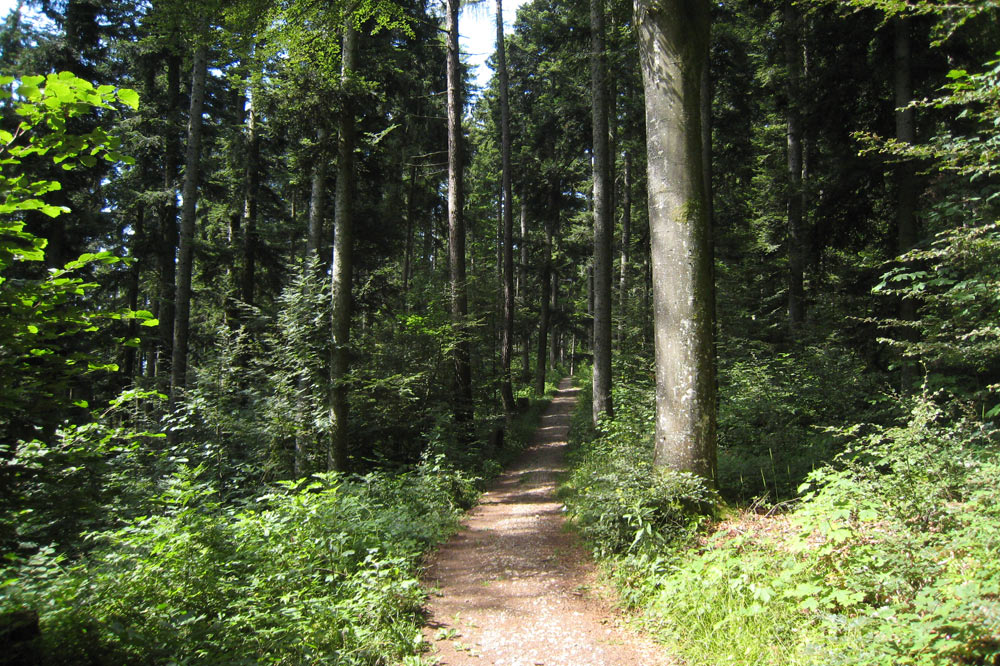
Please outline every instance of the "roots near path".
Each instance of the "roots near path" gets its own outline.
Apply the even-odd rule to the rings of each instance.
[[[465,528],[441,549],[433,559],[424,580],[433,591],[428,604],[429,621],[424,638],[433,645],[427,658],[443,666],[474,664],[504,666],[650,666],[674,664],[659,653],[658,648],[624,626],[621,618],[601,597],[593,564],[573,533],[566,531],[562,505],[554,498],[557,475],[563,470],[569,419],[577,391],[564,379],[538,430],[533,446],[504,474],[466,521]]]

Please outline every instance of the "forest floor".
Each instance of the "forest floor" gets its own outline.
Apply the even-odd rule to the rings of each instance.
[[[615,609],[611,588],[602,582],[592,559],[566,524],[563,505],[555,498],[556,482],[564,470],[570,415],[578,393],[565,378],[543,418],[531,447],[500,477],[463,523],[463,528],[431,558],[423,581],[432,591],[427,606],[428,622],[423,635],[432,647],[425,659],[441,666],[479,665],[514,666],[667,666],[674,663],[650,640],[630,628],[622,612]]]

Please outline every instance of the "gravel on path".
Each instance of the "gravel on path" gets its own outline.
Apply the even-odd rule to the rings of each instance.
[[[569,419],[578,392],[564,379],[536,434],[533,445],[500,478],[463,523],[463,528],[431,558],[423,581],[432,591],[427,605],[428,621],[423,637],[433,647],[424,659],[443,666],[479,665],[516,666],[664,666],[675,664],[653,642],[629,629],[622,616],[606,599],[607,593],[588,553],[582,548],[575,534],[566,529],[563,505],[554,497],[558,475],[563,472]]]

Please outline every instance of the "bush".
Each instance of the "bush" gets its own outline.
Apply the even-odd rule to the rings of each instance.
[[[644,564],[646,573],[635,560],[620,567],[619,581],[633,586],[632,600],[646,606],[673,647],[694,663],[938,665],[1000,664],[1000,499],[997,433],[974,419],[949,414],[926,396],[916,402],[909,421],[902,425],[857,427],[838,433],[851,439],[838,469],[826,466],[813,473],[800,504],[790,516],[761,517],[751,513],[723,523],[701,550]]]
[[[601,556],[654,549],[690,537],[701,523],[700,508],[714,504],[713,495],[696,476],[653,468],[653,409],[651,387],[615,387],[613,397],[617,409],[615,417],[599,424],[595,438],[581,442],[577,433],[591,422],[590,384],[584,384],[573,421],[573,439],[577,447],[572,455],[572,474],[563,487],[563,494],[571,516],[587,543]]]
[[[73,565],[49,552],[1,572],[0,611],[27,607],[40,611],[42,631],[37,651],[46,663],[304,663],[375,664],[410,653],[419,642],[417,614],[424,597],[415,576],[420,555],[448,534],[474,489],[471,480],[435,461],[402,475],[372,474],[361,478],[319,474],[303,488],[287,482],[243,507],[221,504],[214,489],[199,479],[199,470],[187,470],[169,480],[156,503],[156,514],[139,517],[117,529],[89,535],[95,547],[85,561]]]
[[[882,378],[869,372],[858,355],[834,343],[803,347],[792,352],[778,353],[764,344],[744,343],[744,356],[723,358],[720,364],[720,389],[718,422],[719,456],[718,482],[720,490],[727,499],[745,503],[764,495],[776,502],[795,497],[796,489],[813,469],[833,459],[839,448],[825,426],[882,418],[882,413],[888,410],[888,402],[877,399]],[[837,399],[831,400],[830,387],[837,387]]]

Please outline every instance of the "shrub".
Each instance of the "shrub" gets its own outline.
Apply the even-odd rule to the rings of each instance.
[[[653,406],[650,386],[614,388],[613,400],[617,410],[614,418],[600,422],[595,439],[581,442],[574,437],[578,447],[573,454],[573,470],[563,489],[565,500],[574,521],[584,538],[597,554],[602,556],[653,549],[689,537],[701,522],[699,508],[714,504],[713,495],[696,476],[653,468]],[[582,389],[573,427],[589,422],[591,410],[589,385]]]
[[[47,663],[304,663],[375,664],[412,652],[419,636],[417,614],[424,595],[415,577],[419,556],[449,533],[473,484],[460,473],[427,463],[415,471],[399,475],[373,474],[363,477],[318,475],[302,488],[288,481],[243,507],[221,504],[214,489],[199,478],[199,470],[186,470],[170,479],[156,502],[157,512],[128,521],[123,527],[90,535],[95,547],[85,561],[71,566],[66,560],[46,553],[1,573],[0,609],[31,607],[40,612],[42,629],[39,652]]]
[[[723,358],[720,364],[720,387],[718,425],[719,453],[718,484],[726,499],[744,502],[766,495],[773,501],[783,501],[795,496],[797,487],[815,467],[831,460],[839,449],[833,437],[822,427],[862,420],[879,420],[890,405],[875,397],[881,388],[881,377],[868,372],[858,355],[832,342],[779,353],[763,344],[744,343],[746,355]],[[830,389],[837,386],[837,400],[831,400]]]
[[[833,664],[919,665],[1000,664],[1000,509],[997,432],[966,416],[950,414],[926,396],[916,402],[909,420],[902,425],[857,427],[838,432],[851,442],[838,467],[823,467],[811,475],[798,508],[787,516],[761,517],[751,513],[723,523],[701,549],[642,565],[635,559],[619,566],[619,581],[633,587],[632,600],[647,607],[668,640],[692,663]]]

